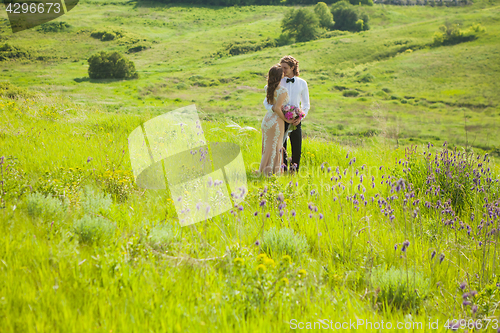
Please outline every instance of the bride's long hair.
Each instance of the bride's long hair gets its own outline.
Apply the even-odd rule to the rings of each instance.
[[[275,91],[279,84],[283,76],[283,69],[280,64],[278,64],[271,67],[268,74],[267,93],[267,102],[270,104],[274,104],[274,95]]]

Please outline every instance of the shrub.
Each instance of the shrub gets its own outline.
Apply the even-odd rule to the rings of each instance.
[[[31,193],[26,196],[25,202],[26,200],[27,211],[29,215],[35,218],[39,217],[45,219],[55,219],[62,218],[65,214],[67,210],[69,203],[67,200],[63,202],[60,200],[51,196],[51,195],[46,196],[40,193]]]
[[[392,267],[388,270],[384,267],[379,266],[373,269],[371,277],[371,281],[373,288],[378,289],[376,296],[375,301],[387,306],[402,309],[417,309],[425,298],[429,295],[430,287],[430,281],[424,277],[422,273],[411,270],[407,271]]]
[[[149,242],[152,247],[158,249],[164,249],[168,247],[176,238],[176,234],[173,229],[172,225],[159,225],[161,226],[156,226],[152,228],[149,237]]]
[[[299,234],[295,234],[293,230],[288,228],[285,228],[278,230],[274,227],[264,233],[262,241],[262,247],[263,251],[270,255],[275,254],[279,255],[286,254],[296,258],[301,256],[301,255],[309,250],[309,246],[305,237]]]
[[[292,44],[295,42],[295,38],[291,36],[291,35],[287,33],[287,34],[282,33],[276,40],[277,46],[282,46]]]
[[[139,52],[145,50],[149,48],[149,45],[143,44],[138,44],[129,48],[127,52],[130,53],[134,53]]]
[[[314,11],[319,20],[320,26],[328,30],[332,29],[334,24],[333,20],[333,16],[331,12],[330,12],[326,3],[322,2],[318,2],[314,7]]]
[[[287,34],[296,39],[297,42],[303,42],[315,39],[320,35],[319,28],[319,21],[317,17],[314,13],[307,9],[303,8],[296,10],[292,9],[286,13],[282,21],[282,33]]]
[[[100,39],[102,41],[108,41],[123,37],[123,33],[120,31],[110,31],[103,30],[99,31],[95,31],[91,32],[91,37],[98,39]]]
[[[2,61],[14,59],[31,59],[36,58],[36,54],[27,50],[11,45],[7,43],[2,44],[4,45],[0,45],[0,61]]]
[[[20,98],[25,99],[34,97],[35,95],[34,93],[30,92],[24,88],[18,87],[14,85],[9,82],[0,82],[0,96],[3,96],[11,99],[15,99]]]
[[[89,67],[88,71],[90,79],[133,79],[139,77],[137,72],[136,72],[134,63],[128,60],[122,55],[117,52],[113,52],[109,53],[102,51],[100,53],[93,55],[88,59]]]
[[[86,186],[83,191],[83,197],[80,204],[85,213],[89,214],[93,214],[104,213],[108,211],[112,203],[111,195],[105,195],[100,193],[96,193],[90,186]]]
[[[339,1],[332,6],[331,10],[335,22],[332,28],[336,30],[350,31],[355,32],[369,30],[369,18],[367,14],[361,11],[346,1]]]
[[[372,74],[368,73],[366,73],[366,74],[360,77],[358,81],[359,82],[364,83],[373,82],[375,78]]]
[[[359,92],[355,90],[347,90],[343,91],[342,95],[345,97],[357,97],[359,94]]]
[[[112,223],[105,219],[101,217],[94,217],[89,215],[85,215],[80,219],[75,221],[73,225],[73,231],[79,238],[81,242],[90,244],[95,243],[110,237],[113,235],[115,227]]]
[[[62,22],[48,22],[41,25],[37,28],[37,31],[40,31],[45,33],[50,32],[60,32],[68,30],[71,28],[71,25],[61,21]]]
[[[434,33],[433,40],[433,46],[449,45],[453,45],[464,42],[471,41],[476,39],[478,34],[483,32],[486,30],[479,24],[475,24],[467,30],[461,30],[458,24],[445,23],[447,24],[440,26],[439,31]]]

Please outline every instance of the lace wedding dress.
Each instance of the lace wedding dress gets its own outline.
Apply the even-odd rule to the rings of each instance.
[[[284,126],[284,122],[276,113],[271,110],[266,113],[261,126],[263,136],[262,139],[262,156],[259,171],[260,172],[267,176],[274,174],[278,174],[282,172],[282,160],[283,156],[282,152],[283,146]],[[286,88],[279,86],[275,92],[275,103],[281,94],[285,93],[286,95],[283,105],[289,104],[289,96]],[[267,85],[265,88],[267,94]]]

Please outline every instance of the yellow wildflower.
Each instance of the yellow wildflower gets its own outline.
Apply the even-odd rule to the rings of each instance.
[[[256,269],[258,273],[262,273],[261,274],[265,272],[267,269],[265,265],[261,264],[259,264]]]
[[[242,266],[244,263],[244,259],[240,258],[235,258],[234,260],[234,264],[237,266]]]
[[[283,264],[287,264],[287,265],[291,264],[292,260],[290,256],[288,255],[284,255],[282,258],[282,262]]]
[[[285,277],[281,279],[280,282],[282,284],[288,286],[289,284],[289,280]]]
[[[258,262],[263,261],[266,257],[267,259],[267,255],[265,253],[261,253],[263,254],[260,254],[257,256],[257,260]]]
[[[307,272],[305,269],[300,269],[298,273],[299,277],[303,277],[307,276],[308,273]]]
[[[275,261],[273,259],[269,258],[264,258],[264,260],[263,261],[266,266],[274,267],[275,265]]]

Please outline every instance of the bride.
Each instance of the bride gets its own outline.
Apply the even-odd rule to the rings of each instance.
[[[282,172],[283,145],[284,127],[284,122],[290,123],[294,122],[285,118],[281,109],[283,105],[289,104],[289,96],[286,88],[280,86],[280,82],[284,75],[283,67],[279,64],[271,67],[268,74],[268,84],[265,86],[267,102],[273,105],[272,111],[268,111],[264,118],[261,126],[262,130],[262,155],[259,172],[267,176],[274,174],[278,174]]]

